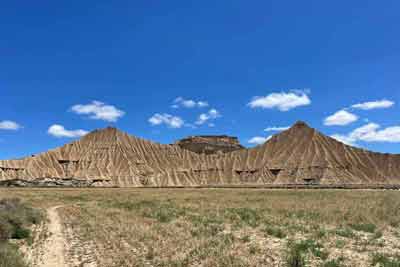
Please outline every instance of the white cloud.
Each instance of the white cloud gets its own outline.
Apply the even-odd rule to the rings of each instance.
[[[252,108],[256,108],[271,109],[276,108],[281,111],[288,111],[294,108],[301,106],[306,106],[311,104],[311,101],[307,94],[309,92],[298,90],[293,90],[288,93],[284,92],[278,93],[272,93],[266,96],[262,96],[254,97],[252,101],[248,105]]]
[[[339,134],[335,134],[331,135],[331,137],[347,145],[354,146],[356,146],[355,141],[354,139],[348,136]]]
[[[88,132],[84,130],[80,129],[76,130],[68,130],[64,128],[64,126],[56,124],[53,125],[48,128],[48,134],[49,134],[55,137],[62,138],[60,137],[65,137],[72,138],[81,137],[87,134]]]
[[[400,143],[400,126],[395,126],[389,127],[382,129],[380,125],[375,123],[369,123],[365,125],[354,130],[347,135],[333,135],[332,137],[342,141],[348,144],[356,144],[357,141],[372,142],[377,142]]]
[[[222,116],[221,115],[216,109],[211,109],[206,113],[204,113],[200,114],[195,124],[199,125],[203,125],[205,123],[210,120],[214,120]],[[210,127],[216,126],[213,124],[208,124],[213,126]]]
[[[328,126],[338,125],[341,126],[347,125],[358,120],[358,116],[347,111],[343,109],[330,116],[329,116],[324,120],[324,124]]]
[[[181,128],[185,123],[183,119],[177,116],[175,116],[168,114],[165,113],[163,114],[156,113],[148,120],[150,124],[154,126],[164,124],[171,128]]]
[[[14,131],[18,130],[22,128],[22,126],[17,123],[13,121],[7,120],[5,120],[0,122],[0,130],[14,130]]]
[[[264,131],[268,132],[275,131],[279,131],[277,132],[281,131],[284,131],[290,128],[291,127],[269,127],[265,129],[264,130]]]
[[[252,144],[257,145],[263,144],[271,138],[273,136],[264,137],[258,136],[256,136],[248,140],[248,143]]]
[[[400,126],[396,126],[388,127],[383,129],[382,130],[380,125],[374,123],[370,123],[366,125],[357,129],[351,133],[351,137],[355,138],[362,141],[369,142],[388,142],[395,143],[400,142]]]
[[[202,101],[197,101],[189,99],[184,99],[183,97],[179,97],[174,100],[174,104],[170,107],[175,108],[183,107],[186,108],[193,108],[197,107],[200,108],[207,107],[209,106],[208,102]]]
[[[93,101],[89,104],[83,105],[81,104],[75,105],[71,107],[71,111],[78,114],[89,115],[89,118],[98,120],[102,120],[110,122],[114,122],[116,121],[121,117],[125,115],[124,111],[120,110],[114,106],[105,104],[105,103],[98,101]]]
[[[385,99],[381,100],[368,102],[360,103],[353,105],[352,104],[352,108],[365,110],[380,109],[388,108],[392,107],[395,103],[395,102],[388,100]]]
[[[209,106],[208,102],[200,101],[197,102],[198,107],[208,107]]]

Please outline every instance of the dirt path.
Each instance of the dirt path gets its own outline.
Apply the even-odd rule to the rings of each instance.
[[[57,266],[62,267],[67,266],[66,264],[64,255],[65,255],[64,249],[66,241],[65,240],[62,229],[62,225],[57,210],[61,206],[58,206],[47,209],[47,213],[49,222],[48,225],[48,229],[49,237],[45,243],[44,248],[43,263],[39,266],[46,267]]]
[[[59,214],[58,210],[64,206],[56,206],[47,209],[47,222],[43,224],[34,230],[34,242],[32,247],[27,248],[25,252],[27,261],[34,267],[61,267],[76,266],[93,267],[97,266],[96,261],[94,258],[94,251],[93,246],[81,241],[78,237],[78,233],[75,233],[72,228],[68,226],[68,222],[63,222]]]
[[[63,233],[63,229],[61,221],[57,211],[57,209],[63,206],[55,206],[47,209],[47,222],[42,224],[34,231],[35,233],[33,246],[28,248],[26,252],[27,260],[32,266],[37,267],[66,267],[67,265],[65,259],[65,250],[66,240]]]

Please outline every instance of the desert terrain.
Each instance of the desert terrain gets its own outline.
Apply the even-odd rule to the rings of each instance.
[[[16,241],[25,260],[34,267],[45,266],[260,266],[311,266],[315,267],[354,266],[400,266],[400,194],[396,191],[362,190],[289,190],[235,189],[130,189],[126,188],[104,189],[4,189],[0,190],[0,199],[19,198],[23,202],[43,212],[45,219],[40,223],[31,226],[32,236],[30,242],[22,240]]]
[[[386,186],[391,187],[400,185],[400,155],[377,153],[344,144],[308,126],[305,122],[299,121],[289,129],[273,136],[263,144],[252,148],[243,148],[235,140],[221,136],[222,141],[212,140],[208,144],[215,143],[212,149],[200,144],[207,138],[200,136],[196,138],[187,139],[176,144],[161,144],[135,137],[114,128],[107,128],[93,131],[76,141],[55,149],[20,159],[0,161],[0,186],[55,186],[78,187],[156,187],[261,186],[310,185],[333,186],[381,187]],[[218,146],[222,142],[226,145]]]

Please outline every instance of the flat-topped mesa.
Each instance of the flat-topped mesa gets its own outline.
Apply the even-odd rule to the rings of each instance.
[[[244,148],[240,143],[237,137],[235,137],[224,135],[202,135],[198,136],[190,136],[186,138],[177,141],[175,144],[184,149],[200,154],[208,154],[225,153],[234,151],[239,150]]]

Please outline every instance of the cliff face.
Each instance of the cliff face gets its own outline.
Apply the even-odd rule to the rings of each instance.
[[[207,155],[194,153],[177,145],[163,145],[137,138],[112,128],[94,131],[77,141],[47,152],[20,160],[10,160],[0,161],[0,180],[44,181],[49,180],[53,183],[60,181],[71,183],[70,179],[84,181],[77,184],[84,184],[108,186],[182,186],[205,185],[254,185],[295,183],[300,184],[308,183],[315,184],[400,184],[400,155],[380,154],[348,146],[322,134],[299,121],[290,129],[274,136],[264,144],[250,149],[242,149],[231,152]]]
[[[234,151],[239,150],[244,148],[239,142],[238,138],[224,135],[219,135],[217,136],[191,136],[187,138],[180,140],[175,143],[177,145],[181,148],[194,152],[198,154],[207,154],[207,155],[219,153],[225,153]]]

